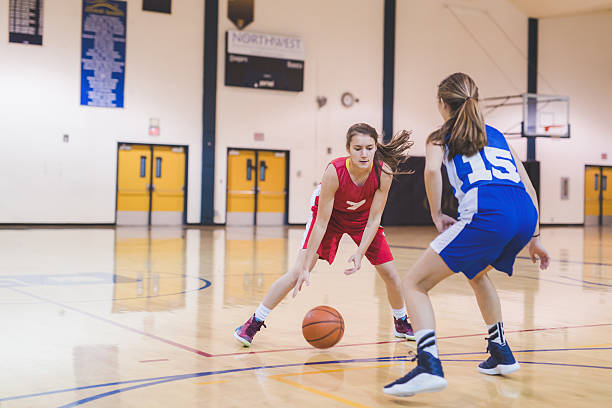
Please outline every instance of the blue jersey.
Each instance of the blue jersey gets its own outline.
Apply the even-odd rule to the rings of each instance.
[[[477,153],[469,157],[458,155],[449,161],[447,147],[445,162],[450,182],[459,201],[458,221],[439,235],[429,246],[439,255],[453,272],[462,272],[471,280],[490,265],[499,270],[511,275],[517,254],[530,241],[538,220],[538,213],[520,178],[516,164],[504,136],[496,129],[486,125],[487,145]]]
[[[524,190],[525,187],[520,178],[516,164],[503,134],[493,127],[486,126],[487,145],[476,154],[470,157],[463,155],[457,155],[449,162],[448,157],[448,148],[445,147],[446,154],[445,163],[450,183],[456,196],[460,203],[467,192],[475,187],[486,185],[494,185],[518,187]]]

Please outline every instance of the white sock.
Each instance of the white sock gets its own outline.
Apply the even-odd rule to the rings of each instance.
[[[422,349],[428,352],[434,356],[434,357],[438,358],[438,352],[435,334],[434,330],[430,329],[424,329],[416,332],[415,334],[417,346],[417,349]]]
[[[492,325],[488,325],[488,329],[489,337],[490,340],[497,343],[501,345],[505,345],[506,343],[503,326],[503,322],[500,321]]]
[[[392,309],[393,315],[395,319],[400,319],[407,315],[407,312],[405,307],[400,308],[402,309]]]
[[[263,303],[260,303],[255,313],[255,317],[260,321],[265,321],[268,315],[271,311],[272,310],[263,305]]]

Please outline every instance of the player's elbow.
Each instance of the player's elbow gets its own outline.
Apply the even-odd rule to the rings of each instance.
[[[440,169],[426,168],[425,167],[424,174],[425,179],[430,179],[435,177],[439,175],[440,173]]]

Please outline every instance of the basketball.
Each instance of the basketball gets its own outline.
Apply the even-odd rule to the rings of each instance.
[[[307,342],[314,347],[321,349],[325,349],[333,346],[339,342],[343,335],[344,331],[344,321],[341,314],[335,309],[329,306],[317,306],[306,313],[302,325],[302,329],[303,335]]]

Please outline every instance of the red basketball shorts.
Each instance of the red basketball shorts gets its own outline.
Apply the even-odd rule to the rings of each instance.
[[[333,209],[325,234],[317,251],[319,258],[325,260],[330,264],[334,261],[337,251],[339,243],[344,233],[348,234],[357,245],[359,245],[367,222],[367,217],[353,217],[352,214],[345,215]],[[394,260],[385,237],[383,227],[379,227],[375,236],[365,254],[366,257],[372,265],[378,265]],[[311,213],[306,228],[301,248],[306,249],[316,219],[318,207],[318,195],[312,206]]]

